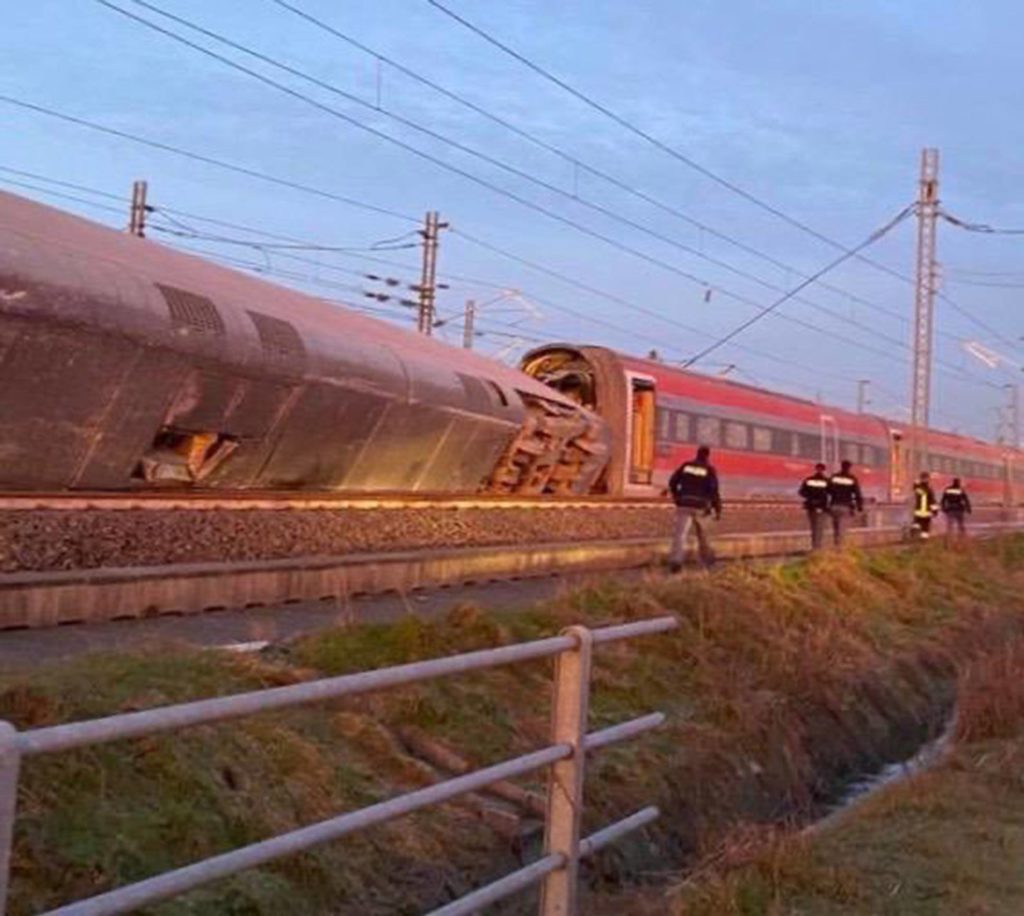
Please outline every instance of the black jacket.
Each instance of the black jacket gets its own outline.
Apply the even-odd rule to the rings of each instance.
[[[847,474],[840,472],[830,476],[828,490],[831,507],[847,508],[857,511],[863,511],[863,502],[861,490],[858,479],[852,474]]]
[[[717,515],[721,515],[721,503],[717,473],[713,466],[697,459],[682,464],[673,474],[669,482],[669,489],[676,506],[712,511]]]
[[[799,490],[799,495],[804,501],[804,508],[809,511],[823,511],[829,507],[829,478],[823,473],[816,473],[804,479]]]
[[[941,498],[941,508],[944,513],[971,513],[972,509],[969,497],[965,489],[961,487],[956,487],[950,486],[945,489]]]

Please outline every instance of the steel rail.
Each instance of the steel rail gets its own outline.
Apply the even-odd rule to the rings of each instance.
[[[0,493],[0,511],[29,511],[34,510],[77,511],[90,509],[119,510],[139,509],[154,510],[186,509],[190,510],[317,509],[390,509],[441,508],[462,509],[527,508],[531,509],[588,508],[671,508],[670,502],[663,497],[579,496],[546,495],[532,497],[502,494],[439,494],[287,492],[233,491],[174,491],[162,492],[48,492],[34,493],[14,492]],[[725,500],[726,507],[798,507],[798,501],[781,499]]]

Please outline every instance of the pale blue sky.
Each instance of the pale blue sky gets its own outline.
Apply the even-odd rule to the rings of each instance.
[[[952,212],[978,222],[1024,227],[1021,175],[1024,8],[1009,0],[824,3],[807,0],[668,0],[567,2],[450,0],[451,7],[685,154],[837,240],[853,246],[913,199],[920,147],[942,149],[942,199]],[[143,28],[90,0],[6,0],[0,37],[0,92],[416,217],[435,207],[455,228],[643,307],[645,314],[475,247],[457,234],[443,237],[439,270],[521,289],[541,315],[523,324],[525,337],[597,342],[640,354],[656,346],[667,359],[683,359],[754,312],[754,306],[730,299],[726,291],[766,305],[776,294],[759,284],[396,124],[390,118],[279,74],[278,78],[359,120],[705,281],[715,290],[706,303],[702,286],[540,215]],[[800,271],[813,271],[835,256],[827,246],[768,215],[612,124],[420,0],[382,0],[376,4],[291,0],[349,35],[666,204]],[[412,224],[255,181],[0,104],[0,165],[127,195],[133,177],[149,179],[153,203],[337,246],[365,247],[415,229]],[[843,341],[789,321],[769,317],[706,361],[709,372],[734,363],[745,380],[850,406],[860,377],[873,380],[873,408],[897,416],[907,400],[909,353],[892,342],[910,337],[906,323],[834,291],[813,288],[805,296],[834,314],[790,301],[779,312],[848,339]],[[1005,384],[1020,377],[1024,237],[979,237],[942,225],[939,244],[947,294],[1018,347],[994,339],[943,301],[938,304],[938,353],[947,367],[935,375],[935,423],[990,438]],[[385,66],[380,86],[383,107],[609,209],[691,249],[785,288],[797,277],[601,182]],[[378,93],[375,61],[268,0],[152,0],[164,9],[213,29],[373,103]],[[290,282],[367,306],[359,271],[416,276],[417,250],[384,254],[411,267],[405,271],[359,260],[359,255],[305,254],[355,273],[332,272],[239,247],[202,242],[209,250],[354,287],[348,290]],[[851,263],[828,277],[831,284],[909,320],[912,287],[862,265]],[[908,221],[872,249],[871,256],[909,276],[913,269],[914,225]],[[455,315],[468,295],[486,301],[494,289],[454,281],[439,297],[441,315]],[[481,327],[504,334],[527,312],[508,302],[482,310]],[[989,369],[963,352],[962,340],[977,340],[1008,359],[1004,368]],[[22,188],[21,192],[116,225],[118,215]],[[489,352],[505,349],[512,339],[492,332],[478,342]],[[142,15],[159,18],[128,0],[116,0]],[[441,331],[458,340],[456,321]],[[557,306],[606,322],[591,323]]]

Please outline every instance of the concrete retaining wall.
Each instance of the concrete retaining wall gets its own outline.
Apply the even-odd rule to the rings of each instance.
[[[53,626],[67,623],[143,617],[169,613],[196,613],[213,609],[284,605],[289,603],[391,591],[404,592],[434,586],[565,573],[634,568],[660,563],[668,547],[662,538],[627,540],[464,548],[219,564],[204,564],[7,574],[0,576],[0,629]],[[723,558],[771,557],[807,551],[810,538],[802,531],[723,535],[715,539],[716,552]],[[898,542],[904,534],[900,527],[866,527],[850,531],[851,544],[870,546]],[[1019,521],[972,525],[975,534],[992,534],[1021,528]]]

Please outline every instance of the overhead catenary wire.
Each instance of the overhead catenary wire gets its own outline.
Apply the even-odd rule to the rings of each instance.
[[[498,115],[489,109],[444,86],[391,57],[369,46],[287,0],[270,0],[277,5],[293,13],[307,22],[379,61],[385,62],[395,70],[474,112],[534,145],[547,151],[577,169],[594,176],[618,189],[663,211],[711,236],[727,243],[782,270],[801,276],[807,276],[805,272],[700,220],[607,172],[589,163]],[[905,324],[910,324],[907,317],[844,289],[825,283],[818,283],[821,287],[844,297],[853,302],[887,315]]]
[[[992,235],[1004,235],[1017,236],[1024,235],[1024,229],[995,227],[988,224],[965,221],[951,214],[941,208],[938,212],[938,216],[953,225],[966,231],[971,232]]]
[[[794,217],[750,191],[703,165],[570,84],[531,59],[508,45],[437,0],[425,0],[434,8],[572,96],[646,142],[727,190],[799,230],[834,248],[848,251],[847,246]],[[912,285],[914,280],[885,265],[857,255],[857,259]]]
[[[867,248],[885,235],[912,213],[916,207],[912,204],[907,206],[883,226],[873,232],[861,243],[833,260],[793,289],[762,310],[756,315],[742,323],[688,360],[683,367],[689,367],[727,343],[765,317],[806,286],[814,282],[816,278],[829,272]]]
[[[336,117],[351,125],[543,215],[648,263],[676,274],[704,288],[713,288],[735,300],[760,310],[762,304],[717,284],[713,284],[678,267],[621,242],[470,172],[446,162],[395,137],[359,121],[343,112],[205,47],[117,5],[109,0],[94,0],[99,4],[196,51],[250,76],[267,85]],[[239,44],[172,14],[166,13],[145,0],[131,0],[138,5],[155,11],[217,40],[281,67],[287,71],[303,75],[291,67],[275,62],[267,56],[247,49]],[[779,316],[820,335],[830,336],[871,353],[891,359],[895,357],[870,345],[838,334],[790,315]],[[888,339],[888,343],[903,348],[907,346],[905,342]],[[330,86],[313,77],[307,77],[319,85]],[[877,331],[859,326],[878,337]],[[805,289],[811,282],[805,282],[798,288]],[[441,136],[426,128],[420,128],[436,136]],[[849,321],[845,317],[830,313],[834,317]],[[786,295],[783,301],[791,300],[793,295]],[[665,317],[656,315],[660,321],[668,321]],[[413,126],[407,119],[398,119]]]
[[[575,98],[649,144],[734,194],[797,229],[836,249],[850,251],[844,244],[829,236],[698,162],[593,98],[459,14],[438,0],[425,0],[434,8]],[[857,254],[857,260],[908,285],[916,285],[914,278],[873,259]],[[992,329],[962,306],[940,291],[937,295],[964,317],[988,331]],[[1020,230],[1004,230],[1008,234],[1017,234]],[[1019,343],[1011,343],[1015,348],[1019,348]]]
[[[176,247],[187,253],[195,253],[260,274],[321,286],[326,289],[348,292],[362,292],[358,287],[335,284],[320,277],[304,275],[263,264],[248,262],[222,253],[174,243]],[[529,298],[557,311],[563,311],[575,318],[620,332],[634,339],[653,344],[665,352],[675,352],[675,347],[666,348],[663,338],[646,338],[637,332],[530,292]],[[780,362],[788,368],[804,371],[818,379],[827,377],[847,386],[853,378],[814,368],[742,345],[735,345],[739,350]],[[266,235],[266,230],[163,206],[152,206],[151,211],[166,213],[171,211],[193,219],[209,221],[230,228]],[[328,300],[362,312],[396,318],[409,314],[401,306],[371,305],[343,300]],[[126,197],[75,183],[1,166],[0,170],[28,175],[60,185],[73,186],[80,190],[110,199],[128,202]],[[548,339],[525,335],[520,327],[504,323],[512,331],[499,332],[487,326],[488,333],[530,343],[546,343]],[[794,388],[802,394],[806,387],[789,378],[759,371],[758,375],[784,390]],[[287,252],[273,252],[274,257],[298,261],[321,269],[346,270],[340,267]],[[475,238],[473,242],[538,270],[543,266],[529,261]],[[486,284],[504,290],[509,285],[473,278],[463,278],[478,284]],[[35,190],[64,198],[73,196],[32,185]],[[100,209],[121,215],[122,209],[100,204]],[[98,204],[85,198],[73,197],[76,202],[92,205]],[[573,279],[555,272],[556,277],[571,283]],[[593,294],[603,294],[598,288],[587,286]],[[956,419],[945,413],[939,413],[948,419]],[[894,401],[898,403],[898,395],[892,394]],[[162,227],[152,224],[158,232]],[[363,276],[361,272],[347,271]],[[877,391],[885,390],[876,385]]]
[[[374,213],[417,224],[421,223],[421,218],[362,201],[324,189],[287,179],[170,144],[73,115],[66,114],[44,106],[0,93],[0,102],[27,110],[108,135],[113,136],[239,174]]]
[[[486,153],[482,152],[349,92],[185,18],[169,12],[146,0],[131,0],[134,4],[231,48],[315,85],[365,108],[380,112],[399,123],[562,197],[749,281],[764,286],[774,292],[786,292],[785,288],[722,260],[711,256],[606,207],[563,189]],[[613,245],[632,255],[693,282],[706,290],[716,289],[733,300],[756,309],[761,307],[760,303],[667,262],[599,234],[546,208],[512,194],[513,199],[547,216]],[[289,93],[331,113],[338,114],[335,109],[323,106],[303,94],[296,93],[181,36],[126,10],[107,0],[96,0],[101,4],[158,32]],[[900,349],[907,347],[906,342],[881,334],[878,330],[808,299],[788,296],[836,320],[850,325]],[[837,336],[831,331],[787,314],[774,316],[822,335]],[[427,154],[343,115],[344,119],[420,155]],[[868,352],[879,354],[878,349],[858,342],[851,342]],[[458,174],[480,183],[479,177],[455,169]],[[871,306],[891,316],[896,313]],[[508,197],[511,193],[506,189],[498,189]],[[492,192],[496,186],[484,183]],[[293,6],[284,3],[285,8],[295,10]],[[849,338],[836,338],[851,344]],[[430,161],[437,163],[436,158],[428,156]],[[443,167],[453,170],[449,165],[441,163]]]
[[[455,231],[473,244],[589,293],[643,313],[650,312],[639,304],[568,276],[545,265],[532,261],[477,237]],[[624,334],[639,341],[664,348],[664,338],[645,335],[597,316],[530,293],[530,298],[585,322]],[[853,379],[835,373],[803,365],[769,352],[739,344],[733,345],[742,351],[817,376],[824,376],[847,382]],[[268,234],[263,230],[180,210],[175,208],[153,207],[153,210],[177,213],[193,219],[203,220],[240,230],[263,234]],[[347,272],[347,269],[286,252],[276,252],[276,256],[305,263],[319,268]],[[114,199],[126,200],[108,192],[77,185],[79,189]],[[499,284],[474,278],[460,277],[465,281],[489,285],[503,290],[509,284]],[[71,183],[32,173],[38,179],[66,185]],[[712,337],[706,330],[683,327],[703,337]],[[120,210],[101,205],[107,211],[120,213]],[[273,234],[277,237],[289,239],[293,237]],[[788,380],[783,380],[786,385],[794,384]],[[449,279],[457,275],[446,274]],[[80,198],[84,203],[94,203]]]
[[[567,312],[583,320],[594,323],[637,337],[636,332],[600,319],[595,320],[595,316],[579,312],[549,301],[546,304]],[[741,346],[740,348],[756,355],[769,358],[781,362],[789,367],[794,367],[817,375],[821,374],[819,370],[815,370],[808,367],[797,364],[793,365],[792,361],[779,359],[772,354],[770,354],[750,348]],[[249,231],[260,232],[264,230],[257,230],[252,227],[239,226],[239,224],[231,223],[221,220],[214,220],[209,217],[200,216],[196,214],[186,214],[194,218],[208,220],[237,228],[241,228]],[[286,256],[298,260],[306,260],[306,262],[319,267],[325,267],[329,269],[341,269],[334,265],[327,265],[322,262],[307,260],[295,255],[285,255],[279,253],[279,256]],[[118,195],[114,195],[107,192],[98,191],[95,189],[88,189],[78,184],[79,188],[90,191],[94,193],[114,199],[118,199]],[[483,281],[478,278],[464,278],[476,283],[488,283],[491,281]],[[661,339],[650,338],[649,342],[660,344],[664,344]],[[583,287],[592,292],[597,293],[602,292],[590,286]],[[789,385],[793,383],[787,379],[777,379],[785,385]],[[498,284],[490,283],[496,288],[505,288],[508,284]],[[849,380],[832,373],[824,373],[845,381]],[[541,267],[539,265],[524,261],[520,257],[520,261],[534,267]],[[46,179],[68,185],[72,184],[68,182],[62,182],[58,179]],[[80,198],[75,198],[85,203],[94,204],[94,202],[84,200]],[[111,212],[121,212],[108,207],[103,208]],[[534,293],[530,297],[540,300]],[[708,336],[705,331],[701,336]],[[503,252],[504,256],[511,253]],[[476,242],[479,243],[483,241],[477,239]],[[562,276],[563,280],[570,279]],[[9,169],[7,171],[19,171]],[[553,273],[549,269],[547,273]],[[23,173],[26,174],[35,174],[33,173]],[[45,194],[45,189],[39,189],[44,191]]]

